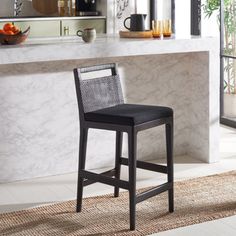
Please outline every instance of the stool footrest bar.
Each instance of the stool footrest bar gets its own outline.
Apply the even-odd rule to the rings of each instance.
[[[91,172],[83,170],[81,170],[79,174],[80,176],[81,177],[86,179],[88,179],[84,181],[84,184],[87,185],[86,182],[91,184],[92,183],[98,182],[109,185],[125,189],[129,189],[129,183],[126,181],[121,180],[114,178],[109,177],[109,175],[110,174],[106,174],[106,172],[102,173],[103,174],[98,174]],[[114,176],[114,174],[111,174],[110,175],[110,176]],[[113,173],[113,171],[111,172]]]
[[[141,161],[137,161],[137,168],[143,169],[156,172],[167,174],[167,166],[160,165],[147,162]],[[120,158],[120,164],[124,165],[128,165],[128,160],[129,159],[121,157],[123,158]]]
[[[159,194],[172,188],[173,188],[173,183],[167,183],[163,184],[154,188],[148,190],[144,192],[137,195],[136,198],[136,203],[142,202],[143,201],[147,199],[155,196]]]
[[[115,176],[115,169],[112,169],[101,173],[99,173],[103,175],[112,177]],[[83,181],[83,185],[84,187],[97,182],[99,181],[95,180],[91,180],[87,179]]]

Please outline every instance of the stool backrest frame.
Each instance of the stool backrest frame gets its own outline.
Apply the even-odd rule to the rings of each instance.
[[[118,71],[118,67],[116,63],[110,63],[108,64],[97,65],[91,66],[78,68],[74,69],[74,76],[76,89],[77,99],[79,111],[80,122],[84,122],[84,113],[90,112],[101,109],[117,105],[124,103],[124,99],[119,76]],[[89,79],[83,79],[83,74],[91,72],[97,72],[103,70],[111,70],[111,75],[107,76],[97,77]]]

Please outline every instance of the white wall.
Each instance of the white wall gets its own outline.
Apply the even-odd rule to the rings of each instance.
[[[176,0],[175,9],[176,12],[175,13],[176,16],[175,21],[176,36],[178,37],[178,36],[182,37],[189,36],[190,34],[190,16],[191,8],[190,10],[191,4],[190,6],[191,1],[189,0]]]
[[[14,7],[13,6],[14,0],[0,0],[0,17],[6,17],[10,15],[13,15],[14,9],[13,11]]]

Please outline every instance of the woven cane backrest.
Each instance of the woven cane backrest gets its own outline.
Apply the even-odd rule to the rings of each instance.
[[[78,73],[79,86],[81,97],[81,101],[79,101],[79,105],[81,105],[84,113],[90,112],[117,105],[124,103],[123,95],[119,76],[117,72],[116,64],[107,64],[105,65],[101,65],[82,68],[77,69]],[[103,70],[108,70],[109,68],[111,71],[111,75],[94,78],[86,79],[82,79],[83,73],[96,72]]]

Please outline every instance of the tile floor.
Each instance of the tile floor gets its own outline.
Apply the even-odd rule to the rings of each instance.
[[[77,174],[74,173],[69,174],[35,179],[4,184],[0,184],[0,212],[9,212],[52,203],[74,199],[76,195],[76,186]],[[220,173],[236,169],[236,130],[230,129],[225,127],[221,127],[221,144],[220,149],[222,160],[220,163],[208,164],[202,163],[192,159],[187,156],[178,157],[175,161],[175,181],[186,179],[219,173]],[[210,236],[236,236],[236,216],[234,216],[218,220],[195,225],[164,232],[154,235],[163,236],[193,235]],[[164,181],[166,176],[155,174],[155,173],[139,170],[137,178],[137,188],[155,185]],[[91,196],[109,193],[113,191],[112,187],[100,184],[96,184],[91,186],[85,187],[84,196]],[[122,178],[127,180],[127,170],[124,166],[122,170]],[[163,160],[158,162],[164,162]]]

